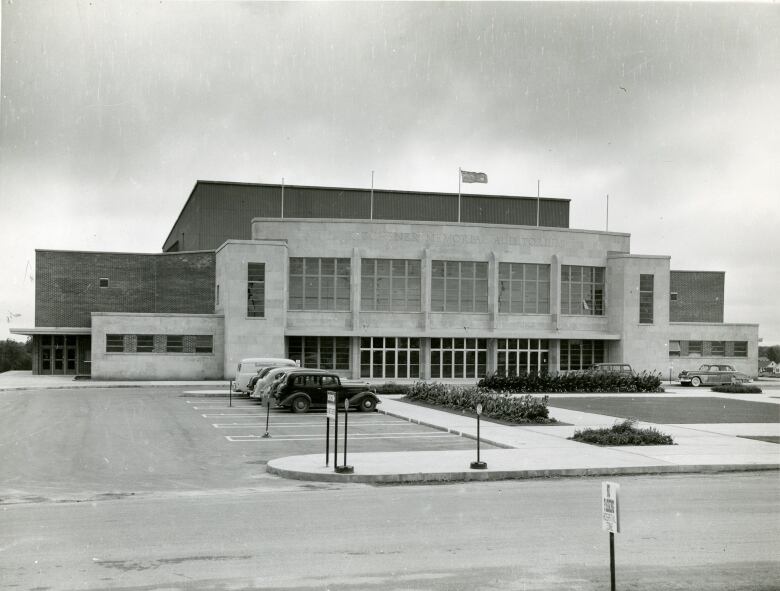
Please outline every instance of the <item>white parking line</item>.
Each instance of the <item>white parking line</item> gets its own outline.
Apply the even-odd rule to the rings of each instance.
[[[348,440],[389,439],[397,439],[404,438],[408,439],[423,438],[431,438],[460,437],[454,434],[446,433],[418,434],[416,435],[405,433],[399,434],[387,434],[372,436],[350,436]],[[320,435],[302,436],[286,438],[265,438],[261,435],[250,435],[224,436],[228,441],[233,442],[268,441],[311,441],[322,438],[321,433]]]
[[[261,423],[216,423],[212,424],[213,427],[218,429],[225,428],[265,427],[265,422]],[[304,428],[311,427],[314,423],[287,423],[271,422],[269,427],[286,428]],[[407,423],[399,422],[373,422],[369,424],[372,426],[378,425],[383,426],[406,426]],[[409,426],[418,427],[414,424],[408,424]]]

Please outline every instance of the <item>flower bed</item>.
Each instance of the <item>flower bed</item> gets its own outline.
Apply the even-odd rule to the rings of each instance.
[[[616,446],[629,445],[633,446],[656,445],[674,445],[673,440],[671,436],[664,434],[653,428],[636,428],[634,419],[627,419],[608,428],[601,428],[597,429],[589,428],[578,430],[569,439],[581,442],[603,446]]]
[[[562,393],[566,392],[587,393],[611,393],[624,392],[628,393],[643,392],[663,392],[660,374],[652,373],[642,373],[635,376],[631,376],[614,373],[596,373],[580,372],[552,375],[543,372],[539,375],[531,374],[525,374],[517,376],[506,376],[495,374],[479,380],[478,387],[502,392],[521,393]]]

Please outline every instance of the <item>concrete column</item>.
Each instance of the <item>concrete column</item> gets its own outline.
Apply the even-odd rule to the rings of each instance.
[[[352,379],[360,379],[360,336],[356,337],[351,337],[350,342],[351,375]]]
[[[557,374],[560,370],[560,340],[556,339],[549,340],[548,365],[548,370],[551,375]]]
[[[430,380],[431,376],[430,359],[430,338],[424,337],[426,338],[420,338],[420,378],[426,380]]]

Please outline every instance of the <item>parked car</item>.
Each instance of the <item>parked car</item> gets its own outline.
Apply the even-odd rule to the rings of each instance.
[[[325,408],[327,403],[327,391],[334,391],[337,395],[337,405],[343,405],[345,399],[349,399],[351,406],[365,412],[374,411],[380,401],[374,392],[370,390],[368,384],[363,382],[343,383],[337,374],[315,370],[296,370],[288,373],[274,385],[270,395],[276,402],[277,406],[288,408],[295,413],[304,413],[312,409]]]
[[[296,366],[296,362],[290,359],[272,358],[244,358],[237,366],[234,388],[235,391],[246,392],[250,391],[248,386],[250,379],[263,369],[270,366]]]
[[[703,364],[696,370],[685,370],[680,373],[678,377],[682,385],[697,387],[701,385],[718,385],[749,382],[750,378],[743,373],[736,371],[731,365],[719,364]]]
[[[250,391],[250,395],[254,392],[257,382],[264,378],[271,370],[280,368],[281,367],[285,367],[288,369],[294,369],[294,366],[284,365],[272,365],[267,367],[263,368],[255,375],[251,377],[248,383],[248,390]]]
[[[591,373],[612,373],[629,376],[634,376],[636,375],[632,368],[629,364],[621,363],[598,363],[589,367],[587,371]]]
[[[312,373],[330,373],[326,370],[312,369],[307,369],[296,367],[278,367],[274,368],[270,368],[261,379],[257,381],[249,397],[259,399],[262,404],[267,404],[267,399],[273,387],[288,374],[295,371],[302,371]]]

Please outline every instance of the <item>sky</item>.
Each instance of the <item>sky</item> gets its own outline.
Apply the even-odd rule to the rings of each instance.
[[[769,3],[395,3],[135,2],[3,0],[0,10],[0,339],[10,338],[9,329],[34,326],[34,249],[158,252],[197,179],[369,188],[374,170],[375,188],[457,192],[458,168],[488,173],[488,185],[467,185],[470,193],[536,196],[539,181],[542,196],[571,199],[570,227],[629,232],[633,253],[671,256],[671,269],[726,271],[725,322],[758,323],[761,345],[780,344],[780,34],[780,7]]]

